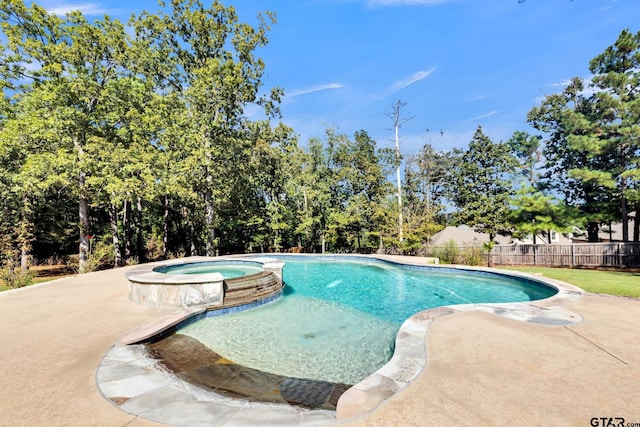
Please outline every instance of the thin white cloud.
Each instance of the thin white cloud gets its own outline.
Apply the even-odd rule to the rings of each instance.
[[[318,85],[307,88],[292,91],[284,94],[288,97],[294,97],[298,96],[317,92],[326,90],[339,89],[344,87],[344,85],[337,83],[328,83],[330,84]]]
[[[571,83],[571,79],[567,79],[560,82],[553,83],[549,84],[549,86],[554,87],[566,87]]]
[[[498,113],[498,111],[494,110],[488,113],[478,116],[469,119],[466,121],[474,121],[484,119],[492,116]]]
[[[75,4],[67,3],[63,3],[56,6],[48,8],[48,12],[52,14],[59,15],[64,15],[71,12],[76,11],[80,11],[83,15],[92,16],[108,14],[110,12],[105,8],[98,4],[94,3],[81,3]]]
[[[601,91],[602,90],[592,84],[591,80],[593,76],[587,77],[581,77],[584,85],[584,89],[578,93],[581,95],[587,97]],[[559,82],[553,83],[546,85],[555,88],[560,88],[563,90],[571,84],[572,79],[567,79]],[[535,98],[535,103],[541,103],[545,99],[547,94],[546,93],[543,95]]]
[[[470,100],[475,101],[477,101],[482,100],[487,98],[487,96],[485,95],[481,95],[479,96],[474,97]]]
[[[398,81],[393,84],[390,89],[391,92],[396,92],[405,88],[412,84],[424,79],[434,72],[436,68],[435,67],[425,71],[419,71],[412,75],[404,79]]]
[[[443,3],[448,0],[369,0],[368,3],[369,6],[394,6],[398,5],[402,6],[407,5],[435,5]]]

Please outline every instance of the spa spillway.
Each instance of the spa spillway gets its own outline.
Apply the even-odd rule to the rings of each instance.
[[[155,307],[180,307],[185,308],[194,307],[223,308],[252,303],[276,296],[282,292],[283,283],[282,278],[283,262],[266,258],[236,259],[204,258],[199,257],[175,260],[168,262],[147,264],[134,268],[126,274],[129,281],[129,299],[134,302]]]

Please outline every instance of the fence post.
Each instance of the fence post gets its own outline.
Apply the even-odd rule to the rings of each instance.
[[[572,241],[571,248],[571,267],[574,267],[575,265],[575,257],[574,244]]]

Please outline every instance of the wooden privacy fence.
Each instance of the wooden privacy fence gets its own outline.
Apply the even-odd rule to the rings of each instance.
[[[512,246],[498,245],[494,247],[491,253],[492,263],[496,265],[527,265],[585,267],[597,267],[640,268],[640,243],[582,243],[567,245],[520,245]]]

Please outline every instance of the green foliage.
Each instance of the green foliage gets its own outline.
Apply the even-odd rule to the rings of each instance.
[[[567,206],[550,196],[545,196],[542,192],[536,191],[531,187],[522,187],[512,201],[513,207],[510,214],[510,218],[517,230],[515,234],[519,237],[523,237],[528,235],[532,235],[534,244],[536,243],[536,237],[539,233],[551,230],[562,232],[567,232],[572,231],[573,227],[581,226],[581,222],[577,209]]]
[[[132,18],[128,27],[108,16],[90,21],[77,11],[60,17],[35,4],[27,6],[20,0],[0,1],[0,85],[3,89],[0,105],[0,251],[41,257],[68,254],[77,246],[79,271],[173,256],[253,251],[284,251],[294,246],[309,252],[329,251],[415,253],[451,219],[447,209],[455,205],[454,219],[493,235],[517,226],[522,234],[542,229],[564,230],[579,222],[573,213],[577,209],[594,237],[599,223],[617,220],[640,205],[638,161],[639,119],[637,92],[639,35],[623,32],[618,41],[590,63],[598,93],[588,96],[580,79],[574,79],[563,93],[551,95],[528,115],[533,125],[546,135],[544,139],[518,131],[507,143],[494,143],[479,127],[466,151],[437,152],[428,144],[406,159],[402,209],[399,213],[390,177],[403,160],[393,149],[381,149],[363,129],[350,137],[328,127],[323,137],[300,144],[294,130],[278,122],[281,88],[263,88],[265,64],[258,55],[276,18],[271,12],[259,15],[253,26],[239,21],[235,9],[214,1],[208,6],[197,0],[162,2],[158,13],[144,12]],[[451,262],[478,263],[476,248],[448,248],[442,255]],[[530,185],[514,198],[513,177],[521,175]],[[254,121],[246,112],[260,105],[262,110]],[[400,242],[397,223],[401,213],[404,221]],[[564,195],[562,203],[547,196],[556,193]]]
[[[24,287],[33,284],[34,274],[27,269],[16,269],[6,266],[1,268],[0,269],[0,282],[6,287],[13,289]]]
[[[441,264],[459,264],[475,266],[480,265],[482,261],[483,253],[482,247],[478,246],[470,245],[459,246],[452,238],[449,241],[445,242],[443,246],[433,247],[432,256],[437,257]]]
[[[85,265],[85,273],[101,270],[110,267],[114,266],[114,257],[113,244],[100,238],[93,237],[90,239],[90,248]],[[80,272],[79,260],[76,256],[68,261],[67,265],[75,270],[76,272]]]
[[[512,227],[509,221],[510,199],[514,192],[512,177],[518,163],[512,155],[510,146],[505,143],[494,143],[478,128],[468,148],[463,154],[458,168],[453,172],[453,181],[455,186],[452,196],[453,201],[458,209],[457,216],[460,223],[466,224],[490,235],[491,241],[499,233],[507,231]]]
[[[148,79],[155,82],[171,101],[167,114],[171,121],[180,124],[179,128],[168,125],[171,137],[180,134],[185,143],[177,146],[169,141],[161,146],[177,150],[194,179],[185,181],[193,188],[192,194],[203,202],[198,220],[206,255],[215,255],[216,229],[225,210],[232,202],[249,203],[244,200],[233,200],[241,193],[231,194],[230,189],[242,189],[248,183],[244,174],[237,174],[238,170],[250,169],[252,143],[257,140],[247,136],[247,122],[243,110],[250,104],[262,105],[268,119],[278,115],[277,103],[282,93],[279,88],[272,89],[268,96],[258,96],[264,69],[264,62],[255,55],[256,50],[267,44],[266,34],[275,20],[275,16],[269,12],[259,16],[256,28],[240,22],[233,7],[226,7],[217,1],[206,7],[198,0],[173,1],[157,14],[143,13],[132,21],[137,36],[136,45],[143,53],[138,64]],[[275,207],[271,205],[272,227],[280,227]]]
[[[66,202],[80,199],[78,225],[80,248],[79,271],[92,270],[88,262],[89,236],[101,230],[104,213],[109,212],[116,258],[146,258],[144,244],[150,228],[163,229],[165,241],[172,228],[190,238],[181,244],[196,252],[204,241],[208,252],[216,241],[214,229],[233,204],[242,205],[245,200],[233,200],[239,193],[250,199],[251,191],[233,193],[252,183],[244,172],[252,151],[243,109],[250,104],[263,105],[268,119],[275,117],[281,91],[277,88],[264,96],[258,96],[264,65],[254,52],[267,43],[266,34],[275,18],[270,12],[260,16],[256,27],[239,22],[234,9],[215,2],[208,8],[198,1],[174,1],[155,14],[143,13],[131,20],[136,34],[125,32],[122,23],[107,17],[89,22],[78,11],[61,18],[36,5],[28,7],[18,0],[0,4],[4,47],[0,69],[1,86],[20,89],[12,99],[3,98],[3,114],[8,120],[0,129],[8,150],[0,150],[3,168],[11,161],[13,175],[1,176],[3,185],[11,177],[24,194],[3,194],[13,213],[9,224],[23,224],[2,234],[17,236],[23,249],[36,239],[33,225],[40,206],[29,209],[21,200],[33,204],[43,192],[65,190]],[[164,225],[143,211],[163,203],[165,208]],[[35,186],[24,185],[32,176]]]
[[[155,260],[162,259],[166,251],[163,244],[162,237],[156,234],[152,234],[147,240],[145,245],[146,249],[146,258],[151,260]],[[113,245],[107,245],[108,249],[112,249]]]
[[[486,251],[487,262],[487,266],[490,267],[492,266],[492,262],[491,253],[494,247],[496,242],[493,240],[487,242],[483,242],[482,247],[485,253]]]
[[[522,175],[529,186],[534,186],[538,183],[538,179],[536,167],[542,158],[542,145],[540,136],[532,136],[525,132],[517,131],[513,135],[507,142],[507,143],[518,160]]]
[[[439,258],[440,263],[449,264],[460,264],[462,261],[461,255],[461,251],[457,243],[452,238],[443,245],[443,246],[435,248],[434,253],[435,257]]]
[[[462,264],[467,265],[473,266],[477,266],[482,263],[483,253],[486,248],[478,246],[473,246],[464,246],[461,251]]]
[[[585,93],[585,82],[575,77],[562,93],[547,96],[542,105],[531,110],[529,120],[534,127],[548,134],[544,154],[547,160],[547,175],[548,187],[554,186],[565,195],[567,203],[578,208],[588,225],[590,241],[597,241],[597,226],[617,218],[623,225],[623,240],[629,241],[628,225],[629,211],[640,208],[637,202],[640,185],[638,170],[640,162],[640,106],[637,88],[640,77],[640,32],[634,34],[624,29],[613,46],[591,60],[588,68],[594,76],[591,81],[595,94]]]
[[[384,225],[380,222],[389,219],[383,213],[389,188],[384,175],[383,165],[378,157],[375,143],[365,131],[356,132],[352,140],[346,135],[336,133],[334,129],[327,127],[324,141],[314,139],[310,141],[307,151],[300,156],[301,173],[292,175],[291,197],[296,200],[298,212],[297,225],[292,229],[308,251],[321,251],[323,240],[332,250],[349,251],[369,251],[375,244],[366,238],[373,233],[378,237]]]
[[[446,194],[449,190],[449,183],[451,179],[451,171],[455,170],[458,157],[458,152],[436,152],[431,145],[426,144],[417,155],[408,157],[405,170],[404,195],[403,201],[404,235],[405,239],[402,246],[405,253],[413,253],[427,243],[431,236],[444,228],[444,207]]]

